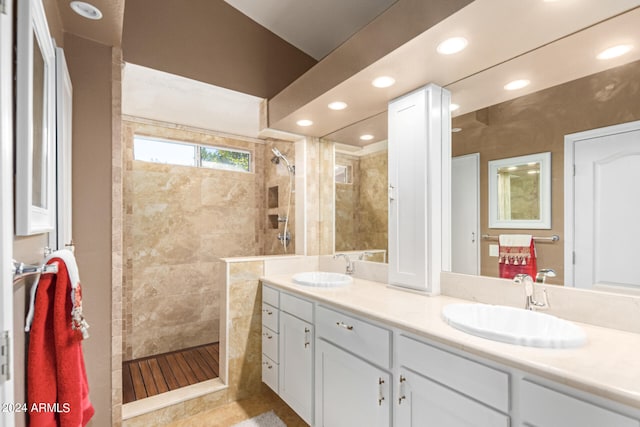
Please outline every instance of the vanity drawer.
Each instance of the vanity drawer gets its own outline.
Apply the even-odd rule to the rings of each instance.
[[[319,305],[316,312],[316,325],[317,336],[333,343],[381,367],[389,369],[391,364],[391,332],[385,329],[354,317]]]
[[[266,384],[273,390],[277,393],[279,393],[278,382],[279,372],[279,368],[278,364],[273,361],[263,354],[262,357],[262,381]]]
[[[276,362],[280,361],[279,360],[278,353],[278,333],[276,333],[263,325],[262,332],[262,353],[267,356],[272,360]]]
[[[279,331],[278,327],[278,323],[279,313],[278,309],[268,304],[262,303],[262,324],[270,329],[275,332]]]
[[[309,301],[302,299],[286,293],[281,293],[280,297],[281,299],[281,310],[310,323],[313,323],[313,304]]]
[[[401,335],[398,340],[398,360],[399,364],[416,372],[501,411],[505,413],[509,412],[509,374],[457,355],[405,336]]]
[[[553,427],[604,426],[627,427],[640,427],[640,421],[634,419],[543,386],[534,383],[526,379],[521,382],[520,389],[520,403],[522,420],[529,425],[541,425]]]
[[[279,291],[275,289],[268,286],[262,285],[262,299],[263,303],[266,303],[274,307],[279,308]]]

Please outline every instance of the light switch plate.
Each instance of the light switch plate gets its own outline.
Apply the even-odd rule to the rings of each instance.
[[[491,244],[493,245],[489,245],[489,256],[494,257],[498,257],[499,255],[499,245],[495,245]]]

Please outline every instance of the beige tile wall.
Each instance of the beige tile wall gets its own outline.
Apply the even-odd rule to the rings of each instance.
[[[125,121],[126,151],[126,164],[124,180],[125,224],[124,242],[126,263],[125,282],[125,330],[124,345],[125,359],[132,359],[218,341],[220,318],[220,289],[224,284],[211,279],[217,276],[219,265],[216,261],[220,257],[257,255],[261,253],[264,227],[264,183],[262,173],[244,173],[133,161],[133,134],[139,134],[184,141],[249,150],[253,153],[255,170],[262,171],[264,163],[263,144],[197,132],[173,125]]]
[[[222,267],[217,269],[222,282],[228,277],[224,294],[227,295],[229,312],[228,317],[228,388],[183,402],[124,421],[123,426],[131,427],[161,426],[216,407],[263,393],[266,387],[261,381],[261,306],[262,294],[259,277],[263,275],[264,261],[249,261],[233,263],[220,263]]]
[[[351,165],[353,172],[353,184],[336,184],[336,245],[336,251],[343,251],[373,249],[380,249],[387,250],[388,208],[386,195],[388,182],[387,164],[387,151],[385,150],[359,157],[340,153],[336,153],[336,164]]]

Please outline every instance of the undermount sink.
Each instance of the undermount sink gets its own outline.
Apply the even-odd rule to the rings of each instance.
[[[316,287],[342,287],[352,283],[352,279],[349,275],[333,272],[313,271],[311,272],[307,272],[295,274],[292,279],[297,284]]]
[[[497,305],[477,304],[451,304],[444,307],[442,311],[443,318],[451,326],[470,334],[497,341],[526,346],[548,348],[573,348],[583,346],[586,342],[586,334],[580,327],[568,321],[543,313],[523,309]]]

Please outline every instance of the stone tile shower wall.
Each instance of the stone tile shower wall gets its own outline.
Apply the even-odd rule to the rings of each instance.
[[[290,179],[284,160],[277,164],[273,164],[270,160],[273,156],[271,150],[274,146],[288,159],[291,164],[295,164],[295,145],[289,142],[273,140],[268,140],[264,148],[264,177],[265,185],[264,192],[266,200],[266,213],[263,217],[264,233],[264,255],[274,255],[285,254],[282,243],[277,236],[284,231],[284,222],[278,222],[278,217],[283,218],[287,215],[287,208]],[[287,254],[295,254],[295,178],[291,184],[293,190],[290,201],[288,229],[291,234],[291,239],[286,249]]]
[[[340,153],[336,153],[336,164],[352,166],[352,184],[336,184],[336,251],[344,251],[370,249],[382,249],[387,250],[388,216],[387,191],[388,181],[387,174],[387,151],[383,150],[360,157]]]
[[[126,142],[124,184],[125,215],[124,252],[125,261],[124,288],[124,359],[128,360],[218,341],[220,318],[220,289],[225,284],[216,278],[224,277],[219,270],[223,264],[217,262],[219,257],[249,256],[262,254],[265,223],[265,198],[263,174],[265,145],[245,140],[228,138],[175,125],[141,121],[124,121],[124,134]],[[256,174],[151,163],[133,160],[133,134],[248,150],[252,151]]]

